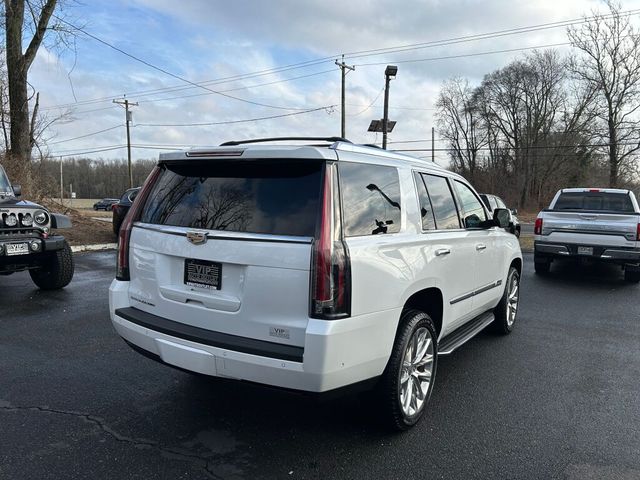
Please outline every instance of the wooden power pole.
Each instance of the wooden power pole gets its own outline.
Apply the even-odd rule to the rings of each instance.
[[[344,55],[342,55],[342,62],[335,61],[335,64],[340,67],[341,71],[341,129],[341,137],[346,139],[346,127],[345,104],[345,79],[347,71],[351,71],[355,70],[355,66],[350,66],[345,64],[344,59]]]
[[[133,183],[132,164],[131,153],[130,130],[131,112],[129,109],[130,106],[138,106],[137,102],[134,103],[125,98],[126,99],[120,100],[113,100],[113,103],[124,105],[125,109],[126,128],[127,142],[128,165],[129,179],[129,188],[133,188]]]

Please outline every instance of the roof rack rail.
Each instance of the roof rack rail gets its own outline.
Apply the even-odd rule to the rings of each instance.
[[[253,143],[260,143],[274,141],[325,141],[331,143],[340,142],[353,143],[348,140],[344,138],[340,137],[273,137],[269,138],[263,138],[224,142],[219,146],[236,146],[244,144]]]

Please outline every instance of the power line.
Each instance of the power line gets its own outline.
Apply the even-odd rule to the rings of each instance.
[[[242,123],[266,120],[286,117],[299,115],[324,110],[329,110],[335,108],[337,105],[330,105],[291,113],[253,118],[237,120],[214,122],[191,123],[175,124],[162,124],[144,123],[136,124],[136,127],[182,127],[205,126],[224,125]]]
[[[123,126],[119,124],[99,131],[93,132],[83,135],[67,139],[55,141],[56,142],[47,142],[47,145],[52,145],[69,142],[75,140],[84,138],[92,136],[103,133],[122,127]]]
[[[151,68],[167,75],[196,87],[204,89],[227,98],[262,107],[285,110],[299,110],[299,108],[276,106],[259,102],[252,101],[217,91],[191,81],[181,76],[177,75],[125,51],[94,35],[88,32],[84,29],[76,26],[57,16],[54,16],[61,22],[112,49],[130,58]]]
[[[615,14],[595,15],[590,17],[545,23],[531,26],[510,28],[509,29],[477,34],[463,36],[437,41],[439,40],[394,47],[381,48],[345,54],[350,59],[381,55],[391,53],[396,53],[418,49],[429,48],[473,41],[497,38],[516,34],[536,32],[538,31],[587,23],[600,18],[605,19],[619,17],[627,17],[635,14],[640,13],[640,9],[634,9]]]
[[[126,145],[114,145],[116,146],[101,147],[93,150],[81,151],[77,151],[73,153],[62,153],[64,150],[54,153],[50,153],[51,156],[58,157],[68,157],[88,154],[97,153],[116,150],[126,148]]]
[[[359,112],[355,114],[351,114],[348,116],[353,117],[358,116],[367,111],[374,105],[384,91],[384,86],[383,86],[374,99],[368,106]]]
[[[542,48],[546,48],[569,45],[568,42],[554,44],[538,45],[511,49],[507,49],[456,55],[409,60],[401,60],[393,63],[411,63],[427,61],[431,61],[460,58],[479,56],[527,50]],[[221,93],[240,90],[269,85],[315,76],[322,74],[333,72],[334,70],[325,70],[306,75],[264,83],[213,92],[172,97],[146,100],[138,103],[150,103],[160,101],[165,101],[211,95],[215,93]],[[437,110],[433,108],[400,107],[389,107],[393,109],[422,111],[420,110]],[[357,116],[369,110],[378,99],[380,95],[379,93],[375,100],[360,112],[355,114],[351,114],[348,116]],[[377,63],[357,64],[357,66],[373,66],[384,65],[388,62]],[[98,111],[103,109],[99,109],[80,112],[78,113],[87,113],[93,111]],[[352,106],[360,106],[362,105],[346,104]]]
[[[269,82],[233,88],[219,91],[222,93],[259,87],[272,85],[315,76],[328,73],[332,73],[336,70],[332,69],[330,70],[325,70],[295,77]],[[149,103],[163,101],[196,97],[212,95],[213,93],[209,92],[203,93],[177,96],[165,98],[143,100],[138,103]]]
[[[540,24],[482,33],[420,43],[358,51],[344,54],[351,59],[369,56],[408,51],[418,49],[435,47],[512,35],[575,25],[592,21],[596,18],[608,18],[613,15],[599,15],[588,17]],[[133,59],[189,84],[189,87],[174,86],[151,90],[129,93],[129,95],[138,97],[151,94],[195,88],[204,88],[214,93],[221,93],[206,88],[202,85],[217,84],[259,76],[270,75],[284,71],[318,65],[332,60],[339,55],[334,55],[259,71],[201,82],[193,82],[163,70],[118,48],[74,25],[57,17],[60,21],[117,51]],[[63,104],[41,108],[45,110],[75,106],[114,100],[118,96],[109,96],[72,103]],[[628,16],[638,13],[640,9],[620,12],[619,16]],[[237,99],[251,103],[249,100]]]
[[[570,45],[569,41],[560,43],[542,45],[507,49],[488,51],[464,54],[443,56],[418,59],[400,60],[392,60],[385,62],[383,62],[356,64],[357,67],[376,66],[385,65],[389,63],[400,64],[442,60],[462,58],[489,55],[501,53],[507,53],[542,48],[550,48]]]
[[[480,147],[468,150],[483,151],[500,150],[504,151],[523,150],[535,150],[540,149],[544,150],[553,149],[565,149],[593,147],[595,148],[608,147],[612,145],[611,143],[579,143],[581,144],[561,145],[534,145],[522,147],[516,147],[501,145],[495,148],[489,147]],[[416,151],[414,152],[432,151],[431,147],[422,149],[396,149],[393,151],[409,152]],[[433,150],[442,152],[461,151],[466,151],[467,149],[446,148],[440,147]],[[616,145],[621,146],[638,146],[639,142],[617,142]]]

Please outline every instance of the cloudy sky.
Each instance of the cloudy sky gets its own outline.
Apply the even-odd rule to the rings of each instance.
[[[371,120],[382,117],[384,71],[386,64],[398,65],[398,76],[391,82],[390,119],[398,121],[389,139],[391,148],[430,148],[431,127],[434,123],[434,103],[443,80],[456,76],[466,77],[475,85],[484,75],[532,49],[551,45],[569,56],[565,27],[547,24],[581,19],[594,9],[605,10],[603,2],[587,0],[321,0],[233,0],[89,0],[81,4],[70,3],[60,15],[92,36],[80,32],[73,40],[76,48],[66,49],[50,44],[40,51],[30,73],[30,82],[40,93],[42,111],[50,120],[65,115],[46,131],[46,148],[52,155],[70,155],[86,152],[90,158],[126,158],[124,109],[112,101],[124,97],[139,104],[133,110],[132,130],[133,158],[155,158],[162,149],[170,150],[192,146],[215,145],[230,139],[292,135],[332,136],[340,134],[340,69],[333,63],[345,53],[345,62],[356,67],[346,76],[347,137],[356,142],[381,143],[381,136],[366,131]],[[623,11],[640,9],[640,0],[624,1]],[[446,164],[445,152],[437,152],[436,160]]]

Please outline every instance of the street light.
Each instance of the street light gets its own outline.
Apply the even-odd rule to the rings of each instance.
[[[392,65],[388,65],[385,70],[385,92],[384,105],[383,128],[383,143],[382,148],[385,149],[387,148],[387,144],[388,122],[389,124],[388,115],[388,110],[389,90],[390,80],[397,75],[398,67]]]

